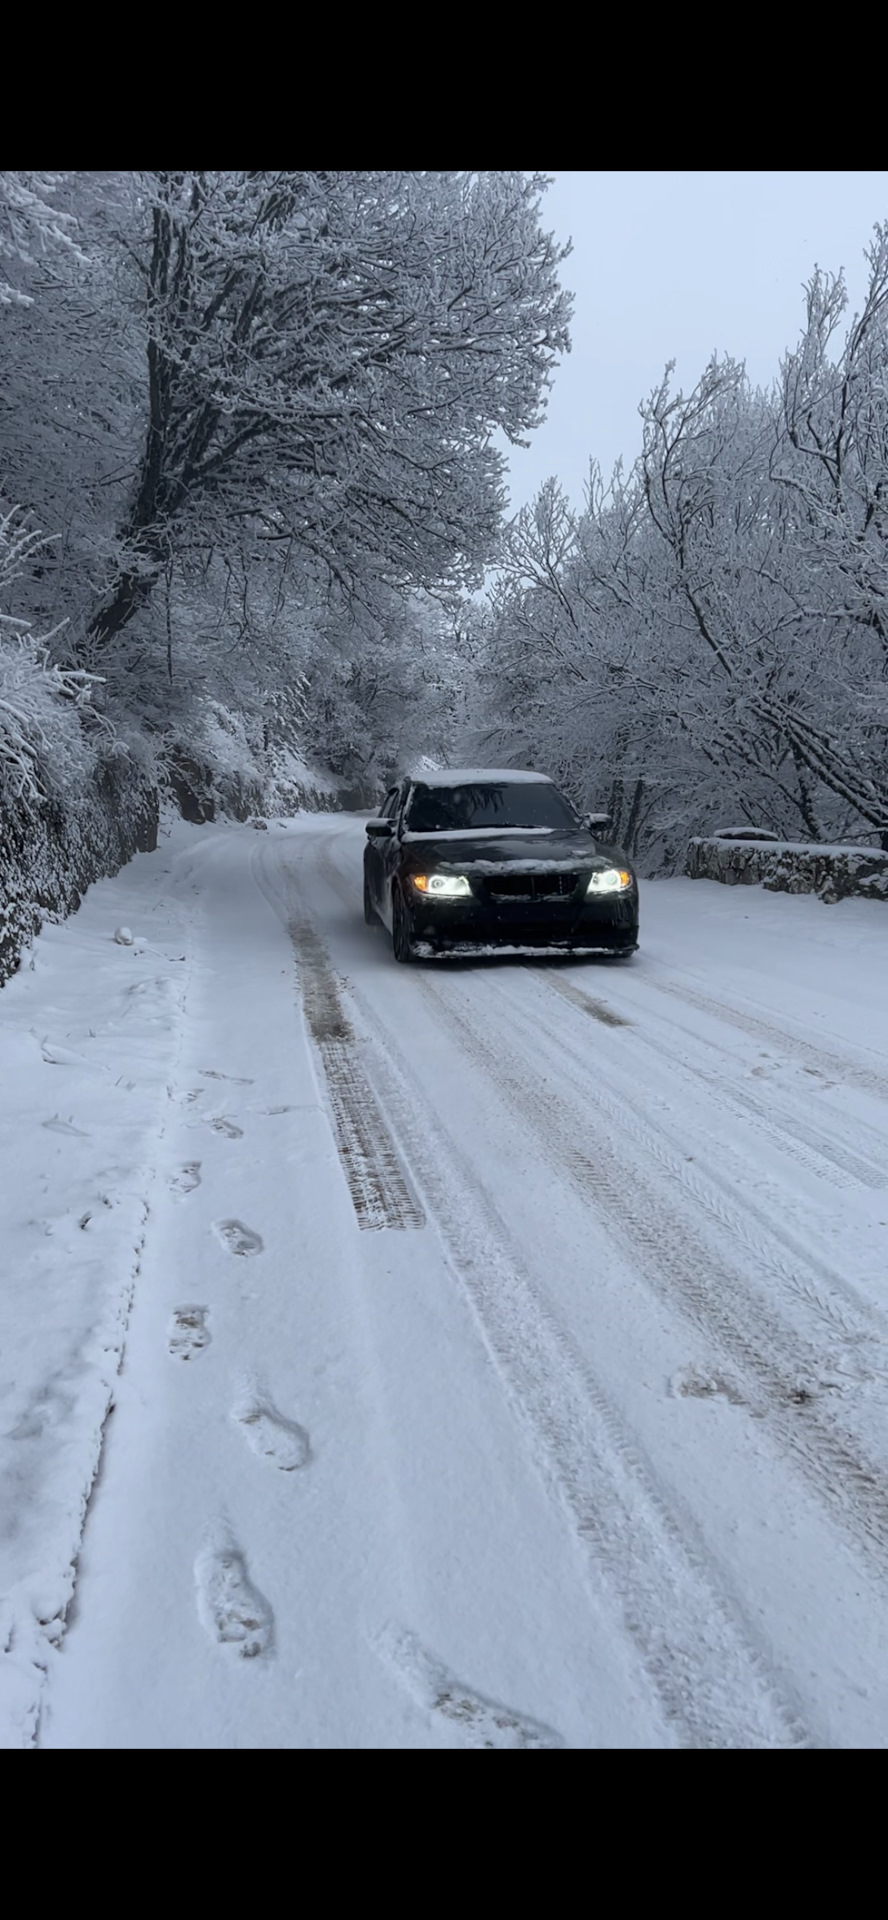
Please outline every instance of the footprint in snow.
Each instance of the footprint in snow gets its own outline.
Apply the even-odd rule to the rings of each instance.
[[[422,1646],[415,1634],[393,1625],[376,1638],[376,1651],[421,1707],[458,1728],[467,1746],[478,1749],[515,1750],[563,1750],[564,1740],[555,1730],[509,1707],[485,1697],[468,1687]]]
[[[273,1633],[273,1614],[270,1605],[250,1581],[244,1556],[232,1542],[226,1540],[222,1545],[210,1545],[199,1555],[195,1565],[195,1581],[198,1612],[201,1622],[212,1640],[241,1659],[253,1659],[267,1652],[271,1646]]]
[[[171,1177],[170,1186],[173,1192],[185,1195],[195,1190],[201,1182],[200,1161],[186,1163]]]
[[[258,1456],[283,1471],[288,1472],[303,1467],[310,1459],[310,1444],[308,1432],[297,1423],[284,1417],[267,1397],[246,1385],[232,1409],[232,1417],[240,1426],[249,1445]]]
[[[690,1365],[675,1375],[670,1382],[670,1392],[676,1397],[703,1399],[723,1398],[734,1406],[744,1406],[746,1402],[739,1388],[722,1374],[709,1373]]]
[[[206,1306],[188,1305],[176,1309],[171,1320],[168,1335],[169,1350],[172,1358],[188,1362],[192,1357],[210,1344],[211,1336],[206,1323],[210,1311]]]
[[[223,1116],[217,1116],[210,1119],[209,1123],[213,1130],[231,1139],[243,1138],[243,1129]]]
[[[166,1012],[174,993],[172,983],[164,977],[158,977],[131,983],[126,990],[126,997],[129,1004],[128,1011],[132,1011],[134,1007],[155,1006]]]
[[[214,1223],[214,1229],[223,1246],[232,1254],[244,1257],[260,1253],[264,1246],[261,1236],[236,1219],[228,1219]]]
[[[62,1134],[84,1138],[90,1138],[89,1134],[72,1123],[63,1120],[57,1116],[40,1122],[43,1128]]]

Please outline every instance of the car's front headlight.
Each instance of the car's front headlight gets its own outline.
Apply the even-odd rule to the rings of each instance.
[[[628,870],[609,867],[593,872],[587,885],[587,894],[615,893],[627,890],[632,884],[632,875]]]
[[[463,875],[446,875],[437,873],[428,875],[420,874],[411,876],[413,885],[420,893],[439,898],[451,898],[471,896],[471,887],[468,878]]]

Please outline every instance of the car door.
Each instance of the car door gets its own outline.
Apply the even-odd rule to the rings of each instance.
[[[394,792],[391,811],[384,816],[393,818],[394,830],[391,836],[379,842],[381,881],[381,891],[378,907],[380,917],[386,927],[391,931],[392,925],[392,885],[399,868],[401,859],[401,836],[403,828],[403,812],[410,789],[410,781],[404,781]]]
[[[384,897],[387,889],[384,883],[383,854],[390,841],[372,838],[367,842],[367,869],[369,886],[374,905],[378,912],[382,912]],[[400,789],[396,786],[389,790],[382,806],[379,810],[379,818],[393,819],[399,796]]]

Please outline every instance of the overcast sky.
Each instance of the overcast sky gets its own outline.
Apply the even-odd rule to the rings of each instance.
[[[852,312],[860,303],[866,283],[864,253],[876,221],[888,221],[888,172],[635,172],[557,172],[543,203],[543,224],[561,240],[573,239],[573,250],[561,272],[576,298],[572,351],[556,372],[546,423],[534,436],[530,450],[510,456],[512,510],[522,506],[554,472],[575,506],[581,506],[590,455],[598,460],[607,477],[619,456],[629,466],[640,448],[639,402],[658,383],[667,360],[675,359],[678,382],[692,387],[714,350],[744,360],[753,383],[769,385],[784,350],[796,341],[804,319],[804,284],[816,264],[833,271],[844,267]]]

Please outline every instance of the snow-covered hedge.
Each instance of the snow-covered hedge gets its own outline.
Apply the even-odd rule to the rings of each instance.
[[[849,896],[888,899],[888,853],[869,847],[735,839],[729,838],[692,838],[688,847],[684,873],[691,878],[705,878],[728,884],[759,884],[770,890],[794,893],[815,893],[827,905]]]

